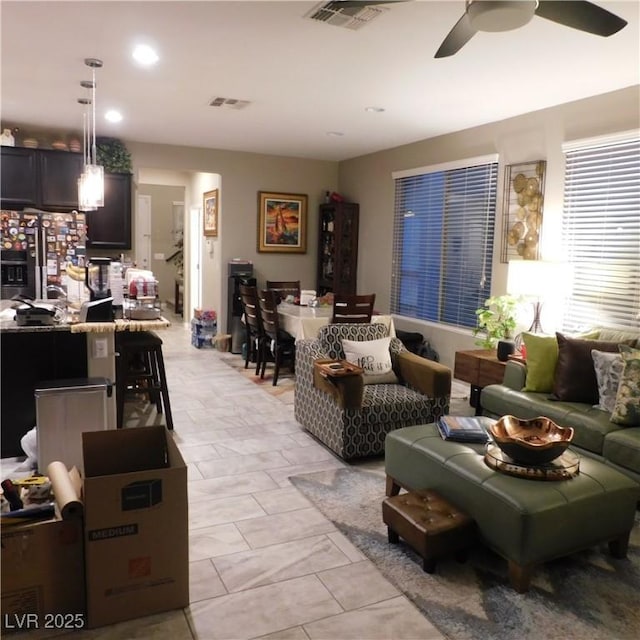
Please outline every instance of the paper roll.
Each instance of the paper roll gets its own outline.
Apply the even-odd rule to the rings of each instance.
[[[56,510],[60,518],[64,520],[79,518],[83,518],[83,505],[79,498],[80,492],[80,477],[75,466],[70,472],[62,462],[54,461],[49,464],[47,468],[48,475],[51,482],[56,504]]]

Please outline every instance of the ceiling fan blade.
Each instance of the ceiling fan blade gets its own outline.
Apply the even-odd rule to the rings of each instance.
[[[562,0],[540,0],[539,4],[535,11],[536,15],[554,22],[583,31],[602,36],[610,36],[622,29],[628,22],[614,14],[588,1],[577,0],[569,2]]]
[[[439,48],[434,57],[439,58],[451,56],[460,50],[471,38],[477,32],[472,25],[466,12],[455,25],[446,37]]]

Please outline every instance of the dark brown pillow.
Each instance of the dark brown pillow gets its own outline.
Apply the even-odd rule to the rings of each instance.
[[[599,402],[597,381],[591,353],[592,349],[608,352],[618,352],[619,342],[612,342],[569,338],[557,332],[558,354],[554,377],[553,396],[557,400],[586,403],[594,405]],[[628,342],[622,340],[622,345]]]

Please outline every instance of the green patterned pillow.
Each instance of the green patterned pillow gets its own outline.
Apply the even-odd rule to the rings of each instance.
[[[624,363],[624,368],[621,376],[613,412],[611,416],[611,421],[617,424],[628,426],[640,426],[640,350],[621,345],[620,350]]]

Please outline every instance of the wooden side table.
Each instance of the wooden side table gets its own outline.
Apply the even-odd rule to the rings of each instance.
[[[483,387],[492,384],[499,384],[503,380],[506,363],[498,360],[496,354],[496,349],[490,350],[477,350],[459,351],[455,352],[454,378],[470,383],[471,389],[469,404],[476,409],[476,415],[481,415],[482,409],[480,402],[480,393]]]

